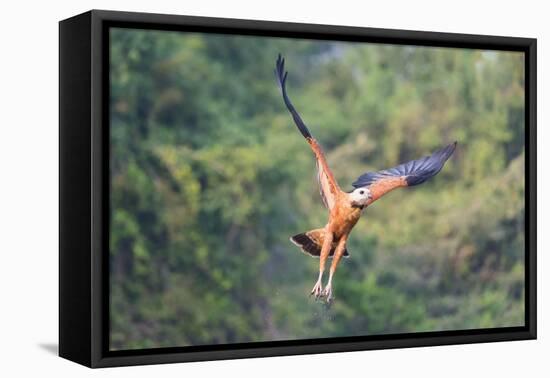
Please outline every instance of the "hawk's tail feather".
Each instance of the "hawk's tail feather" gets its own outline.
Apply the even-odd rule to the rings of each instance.
[[[324,229],[318,229],[298,234],[291,237],[289,241],[293,242],[296,246],[300,247],[303,252],[313,257],[320,257],[323,242],[324,238]],[[333,257],[336,247],[336,243],[333,243],[331,250],[329,254],[329,258]],[[344,251],[343,257],[350,257],[346,247]]]

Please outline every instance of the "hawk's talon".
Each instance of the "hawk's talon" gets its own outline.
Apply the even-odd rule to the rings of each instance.
[[[315,299],[319,299],[322,295],[323,291],[322,284],[320,280],[318,280],[314,286],[310,294],[310,296],[313,295],[315,296]]]
[[[326,302],[329,303],[333,300],[331,284],[328,284],[325,288],[322,294],[326,299]]]

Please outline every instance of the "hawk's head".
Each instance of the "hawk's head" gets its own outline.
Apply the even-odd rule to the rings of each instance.
[[[357,207],[361,207],[361,208],[365,207],[368,203],[368,202],[372,197],[371,193],[369,189],[365,187],[359,187],[348,193],[349,198],[352,205],[352,206]]]

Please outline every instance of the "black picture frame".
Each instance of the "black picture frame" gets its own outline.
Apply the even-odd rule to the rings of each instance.
[[[536,39],[479,35],[458,34],[290,23],[93,10],[59,22],[59,295],[59,356],[90,367],[100,367],[319,353],[530,339],[536,339],[536,59]],[[519,51],[525,53],[525,139],[526,219],[525,326],[517,327],[334,338],[132,350],[128,351],[108,351],[109,320],[108,217],[109,174],[108,55],[108,27],[122,27],[266,36],[273,36],[413,45]]]

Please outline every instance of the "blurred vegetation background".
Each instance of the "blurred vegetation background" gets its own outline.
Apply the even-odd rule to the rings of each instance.
[[[122,29],[111,29],[111,218],[110,257],[111,349],[129,349],[513,326],[524,325],[524,61],[521,53],[473,50]],[[324,147],[328,161],[344,190],[363,172],[385,168],[423,156],[457,139],[458,149],[439,175],[422,186],[392,192],[368,208],[353,231],[348,245],[351,257],[342,261],[335,277],[335,302],[329,307],[308,297],[318,273],[318,260],[306,256],[288,240],[291,235],[323,226],[328,218],[318,193],[313,155],[286,111],[272,72],[278,52],[286,56],[289,73],[288,93],[316,138]]]

